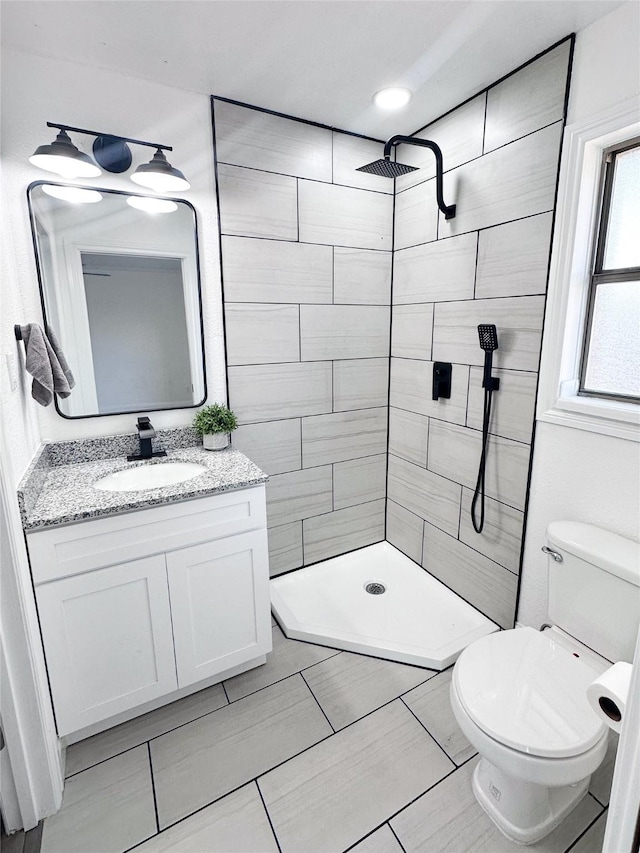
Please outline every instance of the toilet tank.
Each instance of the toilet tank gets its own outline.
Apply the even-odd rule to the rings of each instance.
[[[640,545],[621,536],[588,524],[566,521],[556,521],[549,524],[547,531],[548,548],[562,556],[562,562],[549,557],[549,615],[551,622],[610,661],[632,661],[640,619]]]

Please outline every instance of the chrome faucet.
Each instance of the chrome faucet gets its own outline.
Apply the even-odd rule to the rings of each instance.
[[[140,452],[137,454],[128,455],[126,460],[131,461],[147,460],[156,457],[163,457],[167,455],[165,450],[154,451],[152,445],[152,441],[156,436],[156,432],[147,416],[142,416],[137,419],[137,426],[140,448]]]

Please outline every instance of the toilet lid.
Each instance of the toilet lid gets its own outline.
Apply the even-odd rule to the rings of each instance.
[[[494,739],[519,751],[542,757],[567,757],[583,753],[602,737],[605,727],[586,700],[586,688],[599,674],[581,658],[561,647],[553,638],[531,628],[518,628],[489,635],[477,641],[465,649],[456,663],[453,678],[461,704],[475,723]]]

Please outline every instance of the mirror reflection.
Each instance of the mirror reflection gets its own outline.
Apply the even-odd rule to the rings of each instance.
[[[200,406],[206,397],[195,213],[188,202],[154,199],[106,190],[79,191],[71,195],[55,184],[39,182],[30,187],[28,193],[45,321],[55,332],[77,382],[69,398],[56,400],[58,411],[67,418]]]

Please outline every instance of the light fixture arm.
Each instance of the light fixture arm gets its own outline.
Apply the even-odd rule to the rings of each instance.
[[[441,149],[436,143],[429,140],[401,135],[396,135],[388,139],[384,147],[384,158],[389,161],[392,148],[399,144],[409,144],[417,146],[429,148],[434,154],[436,161],[436,197],[438,206],[444,215],[447,221],[455,217],[456,209],[456,204],[448,206],[444,203],[443,192],[443,158]]]
[[[57,123],[47,122],[47,126],[61,130],[84,134],[93,136],[97,138],[106,137],[112,137],[124,142],[150,147],[157,149],[171,151],[174,149],[170,146],[162,145],[154,143],[126,137],[94,131]]]

